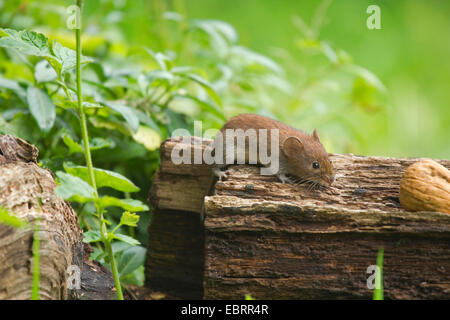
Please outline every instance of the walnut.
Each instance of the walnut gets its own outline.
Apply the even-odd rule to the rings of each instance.
[[[417,162],[409,166],[404,173],[400,185],[399,199],[401,204],[406,210],[415,211],[433,211],[450,213],[450,171],[438,163],[432,160],[425,159]]]

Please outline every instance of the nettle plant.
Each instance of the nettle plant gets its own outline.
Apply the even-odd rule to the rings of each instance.
[[[128,179],[119,173],[94,167],[92,162],[91,151],[108,145],[107,141],[97,139],[89,141],[86,117],[89,109],[101,109],[101,104],[89,102],[83,102],[81,91],[81,65],[90,62],[88,58],[81,56],[80,31],[76,30],[77,42],[77,52],[65,47],[56,42],[50,47],[47,38],[42,34],[30,31],[17,31],[9,29],[1,29],[0,46],[12,49],[20,54],[42,58],[51,66],[52,71],[41,62],[35,65],[35,73],[36,81],[50,82],[65,93],[66,97],[62,102],[64,108],[76,113],[80,124],[82,139],[82,143],[78,143],[69,136],[64,134],[63,140],[72,152],[78,152],[84,154],[87,166],[76,165],[68,162],[63,165],[66,172],[56,171],[58,186],[54,191],[64,199],[82,204],[93,203],[95,208],[95,215],[98,221],[98,228],[89,230],[85,234],[84,241],[90,243],[103,242],[104,253],[97,256],[110,264],[116,286],[119,299],[123,299],[120,281],[120,276],[134,271],[133,266],[139,266],[146,255],[142,250],[133,249],[127,253],[122,254],[120,264],[122,274],[119,274],[119,269],[115,259],[112,244],[115,239],[131,246],[137,246],[140,242],[129,236],[118,232],[120,227],[124,226],[135,227],[140,217],[131,212],[147,211],[148,207],[140,201],[128,198],[123,199],[112,195],[99,195],[98,188],[107,187],[126,193],[136,192],[140,189]],[[56,109],[55,104],[47,92],[45,83],[40,87],[30,83],[26,89],[16,83],[7,80],[3,80],[17,95],[21,99],[28,104],[30,112],[43,132],[47,132],[53,127],[56,116]],[[124,210],[119,222],[114,228],[110,228],[111,223],[105,216],[108,207],[118,207]],[[73,87],[68,73],[76,68],[76,87]],[[109,107],[115,110],[124,112],[122,107]]]

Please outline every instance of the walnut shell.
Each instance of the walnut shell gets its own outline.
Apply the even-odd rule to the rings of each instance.
[[[435,161],[428,159],[423,159],[409,166],[404,173],[400,185],[399,200],[404,209],[414,211],[433,211],[450,213],[450,171]]]

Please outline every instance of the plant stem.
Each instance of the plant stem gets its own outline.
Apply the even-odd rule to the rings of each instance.
[[[109,256],[110,258],[111,270],[112,268],[113,275],[116,285],[117,293],[119,301],[120,300],[124,300],[122,289],[120,284],[120,280],[118,270],[115,261],[111,243],[109,241],[105,241],[105,245]]]
[[[35,221],[35,229],[33,235],[32,254],[33,252],[33,276],[32,289],[31,300],[38,300],[40,299],[39,295],[40,269],[40,255],[39,248],[40,250],[39,231],[39,226],[40,220],[38,216]]]
[[[375,282],[375,287],[373,295],[373,300],[384,300],[383,278],[383,265],[384,251],[383,247],[381,247],[378,252],[377,259],[377,265],[379,269],[379,271],[376,275]]]
[[[98,201],[99,198],[96,183],[93,164],[89,144],[89,139],[86,116],[82,101],[81,74],[81,26],[76,29],[76,65],[77,87],[77,101],[80,118],[80,122],[82,137],[84,145],[84,152],[89,175],[90,183],[94,190],[94,201],[100,225],[100,230],[104,244],[107,250],[109,257],[112,271],[119,300],[123,300],[123,296],[118,272],[111,244],[108,238],[108,234],[106,224],[103,215],[103,209],[99,206]],[[77,0],[76,3],[81,13],[82,4],[83,0]]]

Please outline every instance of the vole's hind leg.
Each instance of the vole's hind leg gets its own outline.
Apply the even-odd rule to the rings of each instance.
[[[228,178],[229,170],[226,170],[227,166],[225,165],[214,165],[212,169],[213,174],[218,177],[219,181],[221,181]]]

